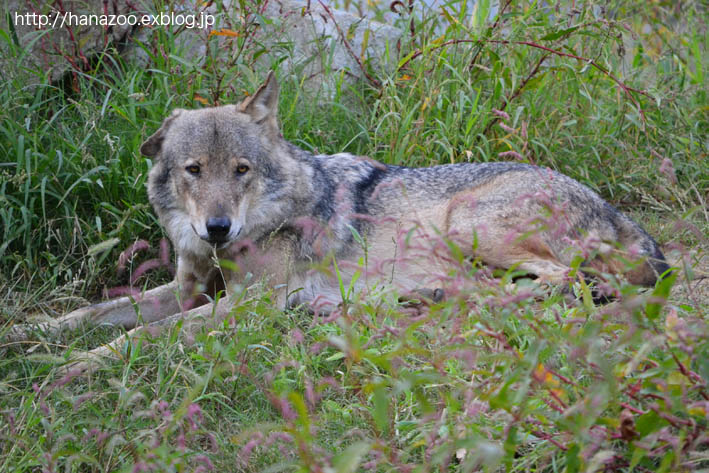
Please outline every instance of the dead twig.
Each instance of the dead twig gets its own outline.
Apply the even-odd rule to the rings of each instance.
[[[367,71],[360,57],[355,54],[351,46],[347,40],[346,36],[339,25],[335,19],[333,14],[330,8],[324,4],[321,0],[317,0],[333,22],[342,40],[344,45],[349,53],[352,57],[357,63],[362,72],[371,84],[378,88],[381,87],[381,82],[370,75]]]
[[[542,56],[530,73],[528,74],[516,89],[510,96],[506,98],[504,102],[497,109],[501,111],[504,111],[507,105],[520,95],[523,89],[528,82],[538,73],[539,69],[543,63],[550,54],[547,54]],[[492,127],[500,118],[499,116],[495,116],[488,124],[484,130],[483,135],[487,135]]]
[[[512,0],[508,0],[505,4],[500,10],[495,21],[488,30],[487,34],[489,35],[491,33],[496,29],[499,24],[500,20],[508,7],[512,2]],[[474,66],[480,53],[483,49],[481,44],[469,64],[468,68],[469,72]]]

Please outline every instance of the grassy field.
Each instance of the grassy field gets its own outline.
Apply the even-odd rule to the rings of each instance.
[[[709,39],[706,2],[615,2],[504,2],[492,18],[483,0],[472,10],[465,1],[453,0],[433,9],[400,3],[362,6],[380,18],[386,12],[402,31],[398,61],[386,73],[364,67],[373,80],[352,84],[340,70],[323,73],[339,85],[333,96],[305,97],[302,74],[278,69],[290,49],[264,51],[253,35],[256,5],[247,2],[232,35],[211,37],[207,57],[187,61],[177,53],[178,31],[157,30],[140,45],[150,58],[147,67],[126,62],[112,49],[52,84],[44,71],[25,69],[18,60],[24,53],[9,27],[0,31],[0,41],[8,58],[0,95],[0,471],[245,471],[352,471],[665,472],[709,470],[709,284],[709,164]],[[87,379],[58,374],[74,351],[94,348],[121,333],[105,326],[17,343],[2,341],[12,324],[58,316],[130,283],[142,263],[158,257],[163,234],[146,198],[145,183],[151,164],[137,149],[171,110],[235,102],[258,85],[270,66],[276,69],[282,84],[280,111],[284,137],[308,150],[330,153],[348,151],[395,164],[423,166],[450,162],[516,160],[551,167],[585,183],[647,228],[677,271],[650,292],[613,280],[608,285],[620,295],[611,305],[595,306],[578,282],[576,304],[525,279],[510,285],[514,272],[491,278],[477,265],[462,264],[443,303],[417,309],[404,307],[391,297],[365,298],[347,292],[342,310],[325,319],[302,310],[282,311],[273,307],[268,290],[257,285],[233,289],[241,299],[224,325],[186,341],[178,328],[159,338],[144,337],[127,346]],[[133,281],[137,288],[149,288],[171,279],[164,266]],[[149,242],[121,272],[116,266],[120,253],[138,240]],[[229,45],[240,54],[218,54]]]

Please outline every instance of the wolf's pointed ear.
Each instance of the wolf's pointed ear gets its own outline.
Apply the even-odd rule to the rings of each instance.
[[[140,148],[141,155],[142,154],[149,157],[153,157],[157,155],[161,149],[167,130],[176,117],[182,112],[182,109],[175,109],[169,117],[164,120],[160,128],[143,143]]]
[[[278,106],[279,86],[273,71],[270,71],[265,81],[253,95],[241,102],[238,107],[239,111],[248,115],[257,123],[262,124],[267,124],[277,129],[278,128],[277,119]]]

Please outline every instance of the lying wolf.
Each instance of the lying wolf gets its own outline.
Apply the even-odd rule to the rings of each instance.
[[[114,324],[131,329],[139,322],[158,325],[184,317],[227,315],[232,304],[227,297],[214,304],[202,296],[243,282],[248,273],[254,280],[265,280],[272,287],[278,304],[285,307],[304,303],[327,310],[341,301],[340,283],[349,284],[354,279],[356,288],[391,287],[403,292],[437,288],[451,267],[460,262],[448,251],[454,246],[462,256],[499,268],[515,268],[554,285],[566,282],[572,260],[579,256],[578,242],[587,250],[584,268],[605,272],[623,272],[629,283],[650,286],[669,268],[656,242],[638,225],[585,186],[555,171],[521,163],[462,163],[423,168],[392,166],[349,154],[312,155],[282,138],[277,120],[278,86],[272,72],[256,93],[239,104],[193,110],[176,109],[141,147],[141,153],[155,159],[148,180],[148,197],[177,252],[177,272],[175,282],[146,292],[139,300],[126,297],[81,309],[58,319],[51,328],[73,327],[82,322]],[[328,261],[331,271],[313,271],[313,264]],[[219,268],[217,260],[233,262]],[[622,264],[612,255],[623,253]]]

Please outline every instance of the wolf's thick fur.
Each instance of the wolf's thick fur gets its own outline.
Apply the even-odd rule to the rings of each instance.
[[[579,254],[575,241],[596,249],[584,265],[605,272],[619,272],[623,268],[611,254],[622,252],[626,259],[639,261],[624,275],[631,283],[650,286],[669,268],[655,241],[638,225],[585,186],[555,171],[521,163],[462,163],[423,168],[391,166],[351,154],[313,155],[282,139],[277,122],[278,86],[271,73],[257,93],[238,105],[175,111],[141,147],[142,153],[155,159],[148,183],[149,198],[177,251],[177,282],[147,292],[138,303],[143,323],[166,322],[187,315],[224,315],[230,308],[228,300],[186,310],[187,300],[193,306],[201,304],[197,292],[211,292],[243,282],[245,273],[268,281],[280,306],[307,303],[318,306],[335,305],[341,297],[339,282],[335,274],[311,269],[315,262],[333,258],[346,285],[356,270],[361,272],[356,285],[362,289],[390,287],[405,291],[437,287],[454,262],[447,247],[454,243],[466,256],[500,268],[516,267],[554,284],[565,281],[572,259]],[[71,326],[84,322],[119,324],[132,329],[137,323],[136,309],[128,297],[81,309],[58,320],[54,327]],[[235,262],[238,270],[215,267],[214,256]],[[108,353],[106,346],[96,353]]]

